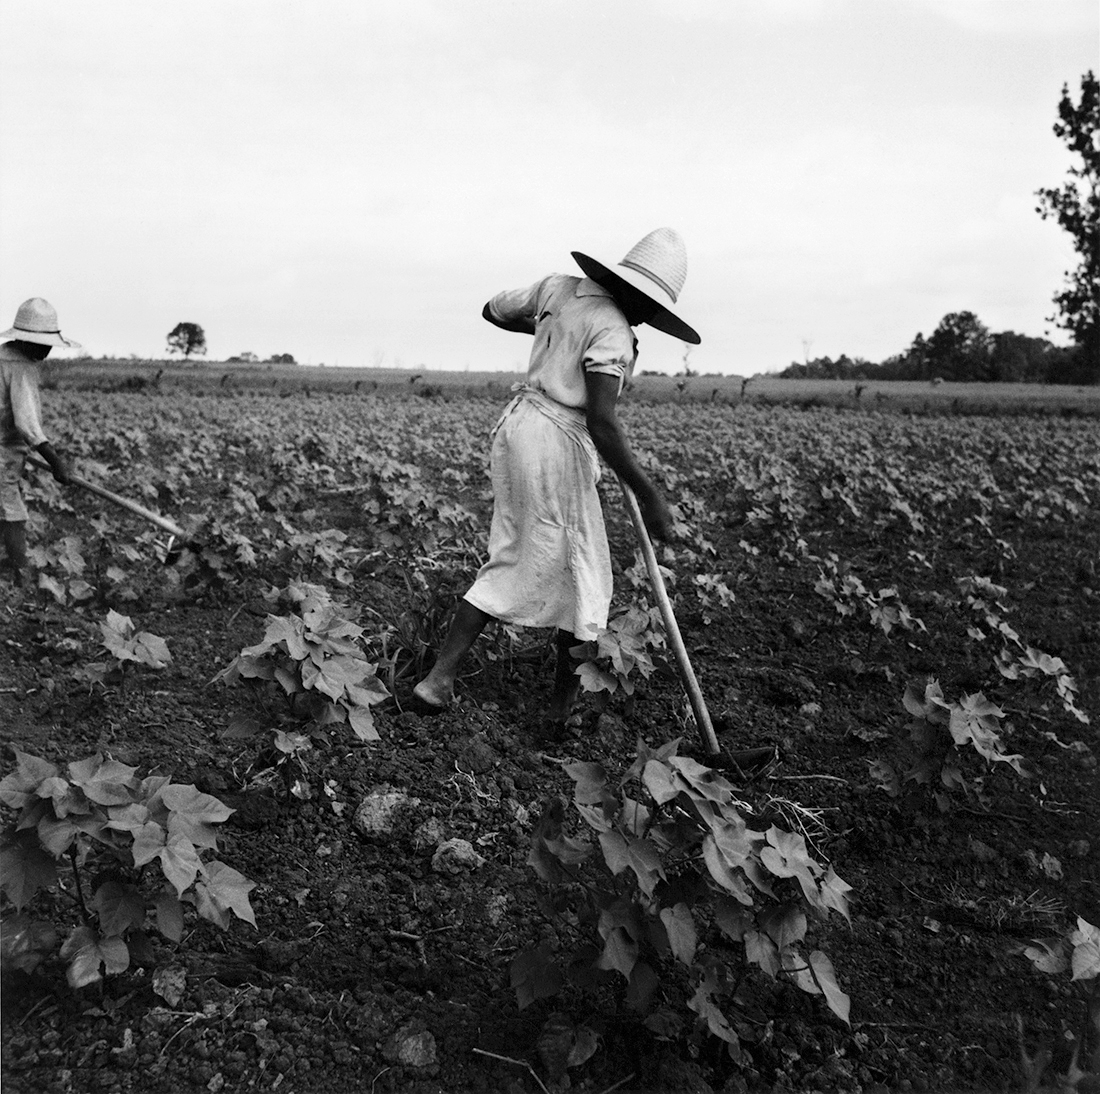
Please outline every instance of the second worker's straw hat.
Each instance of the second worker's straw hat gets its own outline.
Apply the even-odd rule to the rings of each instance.
[[[61,335],[56,310],[44,298],[30,298],[19,306],[13,326],[7,331],[0,333],[0,339],[20,341],[72,349],[82,349],[81,345]]]

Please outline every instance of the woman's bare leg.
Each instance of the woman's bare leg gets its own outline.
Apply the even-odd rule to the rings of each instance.
[[[23,580],[23,573],[28,563],[26,542],[25,521],[0,521],[0,539],[5,551],[4,567],[10,570],[12,579],[17,585],[21,585]]]
[[[580,663],[570,653],[571,648],[579,644],[578,640],[572,633],[559,629],[556,638],[556,646],[557,656],[553,688],[547,712],[548,719],[553,722],[565,722],[569,717],[580,690],[580,680],[575,671]]]
[[[462,662],[485,626],[493,617],[463,599],[457,607],[450,629],[431,671],[414,689],[414,697],[431,707],[445,707],[453,701],[455,680]]]

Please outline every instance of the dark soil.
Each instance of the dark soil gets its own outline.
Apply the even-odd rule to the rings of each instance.
[[[256,785],[257,757],[221,734],[248,703],[242,692],[207,682],[263,630],[265,574],[185,591],[151,568],[133,601],[116,606],[165,638],[175,660],[161,672],[134,667],[122,684],[77,684],[71,669],[95,657],[95,607],[61,607],[43,594],[9,597],[0,614],[0,723],[8,771],[14,748],[55,760],[78,759],[97,751],[217,795],[237,810],[222,832],[219,856],[253,879],[258,931],[236,921],[228,933],[197,921],[178,948],[165,942],[155,962],[79,992],[68,989],[60,960],[3,981],[3,1076],[5,1092],[280,1090],[287,1093],[533,1091],[546,1081],[536,1044],[551,1011],[595,1028],[599,1050],[565,1080],[581,1091],[1003,1091],[1023,1089],[1017,1014],[1028,1054],[1047,1046],[1055,1056],[1045,1081],[1068,1068],[1068,1037],[1082,1027],[1079,984],[1037,972],[1019,952],[1030,938],[1063,933],[1078,915],[1099,923],[1100,881],[1095,722],[1100,706],[1100,591],[1095,568],[1100,518],[1088,507],[1074,524],[1005,518],[998,530],[1016,550],[993,577],[1013,591],[1013,623],[1034,646],[1063,658],[1078,681],[1092,727],[1066,716],[1050,685],[1000,682],[951,639],[844,629],[829,602],[813,593],[814,571],[764,551],[729,608],[704,613],[683,601],[681,627],[727,751],[777,744],[782,758],[752,788],[822,811],[818,850],[853,888],[852,925],[835,918],[818,933],[852,1002],[850,1028],[798,991],[761,986],[759,1006],[767,1024],[739,1066],[688,1022],[661,1040],[620,1005],[614,993],[570,994],[520,1010],[508,979],[514,954],[567,929],[546,916],[545,889],[526,864],[532,822],[548,793],[571,794],[561,759],[597,760],[618,773],[630,765],[639,736],[654,745],[684,736],[684,749],[705,761],[675,677],[655,675],[630,706],[585,704],[580,726],[561,744],[538,736],[551,672],[549,644],[536,634],[522,657],[472,662],[455,707],[434,719],[406,711],[411,676],[376,717],[382,741],[368,746],[342,742],[310,757],[311,801],[292,798],[280,781]],[[1011,747],[1036,763],[1041,777],[1027,782],[1004,770],[985,778],[988,805],[957,797],[951,809],[892,799],[870,783],[868,761],[901,752],[904,686],[930,673],[951,696],[984,688],[1011,711]],[[933,635],[954,633],[939,615],[953,575],[975,572],[973,540],[945,535],[936,542],[935,570],[914,571],[902,594]],[[360,800],[383,785],[414,799],[391,832],[368,840],[351,823]],[[840,528],[830,546],[869,574],[898,572],[889,540]],[[485,864],[442,873],[431,864],[440,837],[470,840]],[[355,517],[335,494],[318,502],[317,527],[342,526],[355,536]],[[186,970],[183,993],[171,1006],[153,991],[153,972],[167,965]],[[745,529],[722,523],[707,529],[721,559],[735,557]],[[618,518],[612,527],[616,564],[630,564],[629,532]],[[75,514],[50,517],[69,531],[95,510],[74,496]],[[376,604],[385,578],[360,574],[345,596],[371,586]],[[987,774],[975,755],[969,774]]]

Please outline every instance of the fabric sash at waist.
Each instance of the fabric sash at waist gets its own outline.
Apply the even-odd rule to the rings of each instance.
[[[590,456],[594,463],[598,468],[598,459],[595,447],[587,428],[585,413],[583,409],[566,406],[549,397],[543,392],[529,385],[521,383],[513,386],[512,390],[517,392],[516,396],[507,406],[492,431],[493,437],[506,419],[523,403],[529,404],[553,422]]]

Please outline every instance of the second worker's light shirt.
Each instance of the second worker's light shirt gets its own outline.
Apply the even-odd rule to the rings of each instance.
[[[41,421],[41,407],[39,395],[40,366],[38,361],[25,357],[11,341],[0,344],[0,446],[17,448],[36,447],[47,440]]]

